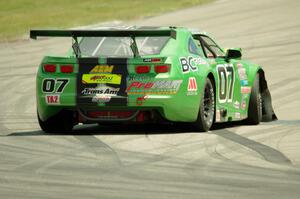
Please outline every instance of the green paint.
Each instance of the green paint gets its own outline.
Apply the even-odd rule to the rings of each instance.
[[[176,28],[177,35],[176,39],[170,39],[160,54],[133,58],[128,58],[128,74],[127,87],[136,82],[142,83],[141,87],[133,89],[147,93],[142,105],[138,104],[137,100],[142,98],[145,94],[128,94],[128,106],[118,107],[118,109],[127,110],[157,109],[167,119],[171,121],[191,122],[196,121],[200,104],[200,95],[203,91],[203,86],[206,79],[211,73],[215,82],[216,100],[216,110],[227,110],[227,115],[216,122],[235,121],[247,118],[247,113],[250,94],[242,94],[241,91],[242,86],[241,77],[246,77],[246,88],[251,88],[256,74],[260,67],[247,61],[240,59],[234,59],[226,60],[225,57],[221,58],[206,58],[200,46],[199,45],[197,50],[200,55],[190,53],[188,46],[192,34],[187,28]],[[76,73],[78,70],[78,64],[76,58],[71,54],[64,57],[54,57],[46,56],[43,60],[39,68],[37,75],[37,106],[41,119],[45,120],[63,109],[69,109],[76,110]],[[55,79],[62,78],[67,78],[69,81],[64,90],[60,95],[60,104],[56,105],[47,105],[45,99],[46,93],[42,92],[42,83],[45,78],[51,78]],[[44,63],[68,64],[74,64],[75,69],[75,73],[68,74],[58,73],[52,74],[43,72],[42,67]],[[134,67],[141,64],[150,65],[151,69],[150,73],[146,74],[136,74]],[[170,72],[166,73],[156,74],[154,70],[154,65],[169,64],[171,67]],[[147,89],[146,83],[156,83],[161,82],[168,84],[164,90],[159,87]],[[189,81],[191,77],[195,77],[197,84],[197,91],[188,91]],[[184,59],[186,60],[191,59],[191,66],[187,72],[183,72]],[[220,82],[226,82],[219,79],[219,74],[222,79],[226,76],[227,81],[227,85],[223,86],[227,91],[221,92]],[[161,62],[156,63],[142,61],[147,58],[161,58]],[[173,85],[167,81],[177,81],[180,80],[180,87],[175,89]],[[106,107],[100,104],[98,111],[107,108],[115,111],[116,107]],[[106,59],[100,56],[98,64],[106,64]],[[232,98],[229,96],[229,92],[232,87]],[[225,99],[219,94],[226,93]],[[162,93],[164,92],[174,91],[177,93]],[[226,73],[218,72],[218,69]],[[56,89],[60,85],[54,85]],[[196,34],[207,35],[203,33]]]

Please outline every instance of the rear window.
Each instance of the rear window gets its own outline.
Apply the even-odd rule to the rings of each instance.
[[[102,57],[133,57],[133,53],[130,47],[133,41],[130,37],[84,37],[80,42],[79,46],[81,51],[81,56],[97,57],[101,56]],[[153,36],[149,37],[135,37],[136,42],[139,53],[141,56],[148,55],[159,54],[168,41],[170,37],[162,36]]]

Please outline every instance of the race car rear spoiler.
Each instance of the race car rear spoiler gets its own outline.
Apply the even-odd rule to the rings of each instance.
[[[173,38],[174,39],[176,39],[176,32],[174,29],[164,30],[148,30],[150,29],[144,30],[141,29],[137,30],[30,30],[30,38],[33,39],[37,39],[37,37],[71,37],[75,38],[80,37],[105,37],[103,36],[110,37],[127,37],[148,36],[169,36]]]
[[[135,37],[142,36],[146,37],[151,36],[169,36],[174,39],[176,39],[176,32],[174,29],[170,28],[171,29],[158,30],[160,29],[154,30],[148,30],[150,29],[145,30],[141,29],[135,30],[117,30],[119,29],[113,30],[31,30],[30,33],[30,38],[33,39],[37,39],[37,37],[72,37],[74,41],[72,47],[77,58],[81,56],[81,52],[77,38],[80,37],[131,37],[133,42],[130,46],[133,53],[135,57],[139,56],[139,54],[135,39]]]

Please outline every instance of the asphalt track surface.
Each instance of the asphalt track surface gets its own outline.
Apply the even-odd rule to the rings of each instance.
[[[273,105],[279,120],[271,123],[263,123],[259,126],[231,125],[217,126],[214,130],[207,133],[191,132],[187,129],[170,126],[158,126],[100,127],[93,125],[86,127],[77,127],[72,135],[61,134],[51,135],[43,133],[38,127],[35,111],[35,75],[37,67],[43,55],[48,52],[62,52],[70,46],[70,42],[50,39],[35,41],[23,41],[0,44],[0,198],[126,198],[130,199],[139,198],[214,198],[265,198],[300,198],[300,65],[300,0],[231,0],[229,1],[219,1],[206,5],[132,22],[133,24],[154,25],[172,25],[194,27],[208,31],[223,47],[242,47],[245,58],[263,65],[273,99]]]

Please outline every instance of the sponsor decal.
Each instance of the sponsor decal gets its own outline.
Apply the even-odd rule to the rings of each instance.
[[[244,68],[238,68],[238,75],[240,80],[247,80],[248,78],[247,79],[246,69]]]
[[[194,77],[190,77],[189,80],[188,84],[187,95],[197,95],[197,89],[198,91],[197,86],[196,78]]]
[[[96,88],[84,88],[84,90],[80,93],[83,95],[97,95],[101,94],[108,95],[117,95],[118,91],[119,93],[120,88],[106,87],[98,87]]]
[[[203,65],[208,63],[203,59],[204,58],[199,57],[195,58],[193,58],[194,63],[197,65]]]
[[[194,60],[193,62],[194,58],[190,56],[190,57],[187,58],[183,57],[180,58],[181,68],[182,66],[182,71],[183,73],[187,73],[191,71],[197,71],[198,69],[198,67],[193,64]]]
[[[152,77],[147,75],[148,76],[138,75],[139,76],[135,75],[131,75],[133,76],[128,76],[127,79],[129,81],[142,81],[140,82],[144,81],[148,81],[152,79]]]
[[[99,104],[102,104],[110,101],[113,96],[117,96],[118,92],[119,92],[120,88],[116,88],[105,86],[101,86],[103,87],[89,88],[84,88],[81,93],[83,96],[92,95],[93,95],[92,100],[92,102],[95,102]]]
[[[218,64],[216,68],[218,75],[218,90],[217,92],[218,96],[218,100],[220,104],[221,103],[232,102],[233,98],[234,89],[235,83],[235,71],[232,64]]]
[[[110,101],[112,96],[110,95],[101,95],[97,94],[92,98],[92,102],[95,102],[99,104],[109,102]]]
[[[143,62],[152,62],[152,59],[150,58],[145,58],[144,57]]]
[[[235,101],[234,104],[234,108],[236,109],[240,109],[240,103],[237,101]]]
[[[115,74],[83,74],[82,77],[82,83],[85,84],[115,84],[119,85],[121,82],[121,75]]]
[[[241,93],[244,94],[250,94],[251,92],[251,87],[241,87]]]
[[[242,110],[245,110],[247,105],[246,102],[246,98],[248,97],[248,93],[247,95],[243,94],[245,95],[242,95],[242,101],[241,106]]]
[[[161,62],[162,61],[161,58],[145,58],[144,57],[143,62]]]
[[[150,82],[138,82],[140,81],[133,82],[127,87],[126,92],[129,94],[176,94],[179,89],[182,82],[182,80],[158,80],[160,81]]]
[[[221,115],[220,110],[216,110],[216,116],[215,120],[216,122],[220,122],[221,120]]]
[[[98,107],[99,103],[108,106],[126,106],[128,102],[127,95],[125,91],[127,87],[127,79],[128,73],[127,69],[128,63],[127,65],[128,58],[106,58],[106,63],[99,63],[99,58],[95,57],[84,58],[78,58],[78,62],[79,66],[76,81],[76,106],[79,108],[85,108],[87,105],[94,108]]]
[[[239,112],[235,112],[235,115],[234,115],[236,119],[241,119],[241,114]]]
[[[241,80],[240,83],[241,81],[241,86],[248,86],[248,80]]]
[[[246,101],[243,101],[242,104],[241,108],[242,106],[242,110],[245,110],[246,108]]]
[[[54,79],[52,78],[44,78],[42,82],[42,92],[45,93],[62,93],[69,82],[69,79],[63,78]]]
[[[145,102],[148,97],[149,96],[143,96],[141,97],[137,97],[136,101],[136,105],[138,106],[142,106]]]
[[[54,104],[52,105],[60,104],[60,95],[45,95],[45,99],[47,104]]]
[[[114,66],[112,65],[97,65],[89,72],[92,73],[111,73],[113,70]]]

